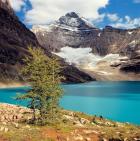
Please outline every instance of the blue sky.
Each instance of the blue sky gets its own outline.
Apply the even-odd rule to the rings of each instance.
[[[57,19],[61,16],[68,12],[73,11],[77,12],[78,13],[91,21],[98,27],[102,28],[107,25],[110,25],[119,28],[132,28],[139,27],[140,25],[140,0],[76,0],[25,0],[10,0],[14,2],[12,4],[15,10],[17,15],[20,19],[22,21],[30,28],[32,25],[37,24],[47,24],[52,21]],[[21,1],[21,3],[17,3],[16,1]]]
[[[102,8],[98,11],[101,13],[116,13],[120,18],[124,18],[125,16],[129,16],[131,19],[140,18],[140,0],[139,3],[135,3],[134,0],[110,0],[109,4],[104,8]],[[111,24],[111,21],[110,21],[105,18],[105,20],[101,23],[99,24],[103,26]]]

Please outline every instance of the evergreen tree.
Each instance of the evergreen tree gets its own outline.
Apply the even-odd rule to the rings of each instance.
[[[58,59],[54,57],[50,58],[46,56],[44,52],[39,48],[37,49],[29,47],[29,54],[30,52],[31,56],[24,59],[25,65],[22,70],[22,74],[24,77],[26,82],[27,82],[31,85],[31,89],[27,94],[23,95],[17,97],[17,99],[30,99],[28,107],[31,107],[29,108],[33,109],[33,120],[34,122],[39,121],[43,125],[50,122],[54,122],[55,120],[59,119],[59,108],[60,110],[59,104],[59,100],[63,93],[63,91],[60,85],[61,80],[64,77],[60,76],[60,72],[61,68]],[[36,108],[39,112],[39,116],[38,114],[36,118]]]

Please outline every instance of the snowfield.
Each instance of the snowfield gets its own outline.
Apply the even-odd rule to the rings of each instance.
[[[75,64],[77,66],[84,68],[92,68],[96,67],[96,65],[100,62],[101,62],[105,61],[110,63],[119,59],[120,58],[119,54],[109,54],[103,57],[98,55],[96,55],[92,53],[92,49],[90,47],[88,48],[76,48],[68,47],[69,46],[61,48],[60,52],[56,53],[52,52],[62,58],[64,58],[66,62],[68,62],[70,64]]]

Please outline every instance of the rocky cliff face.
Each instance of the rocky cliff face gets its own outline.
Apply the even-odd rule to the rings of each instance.
[[[6,0],[0,0],[0,62],[2,63],[6,63],[14,65],[15,64],[18,62],[19,62],[20,58],[27,52],[27,47],[30,45],[34,46],[38,46],[39,44],[37,40],[35,35],[28,29],[25,26],[25,25],[20,22],[14,13],[14,12],[10,6],[8,1]]]
[[[129,59],[123,63],[121,64],[121,68],[119,68],[123,71],[129,72],[133,72],[140,73],[140,40],[138,39],[133,39],[133,41],[128,44],[124,49],[122,52],[124,52],[128,57],[129,55]]]
[[[27,47],[30,45],[34,46],[38,46],[39,44],[37,40],[35,35],[28,29],[25,26],[25,25],[20,22],[14,13],[14,12],[10,5],[8,0],[0,0],[0,68],[1,80],[12,79],[19,79],[19,76],[17,70],[18,66],[22,63],[22,59],[25,54],[27,54]]]
[[[8,0],[0,0],[0,77],[1,77],[0,81],[10,80],[8,81],[14,80],[18,81],[22,79],[18,73],[19,68],[20,69],[22,62],[23,57],[28,54],[27,47],[30,45],[35,47],[39,47],[40,45],[37,40],[36,36],[28,29],[27,29],[25,25],[19,21],[18,17],[14,14],[14,12],[9,3]],[[67,76],[69,65],[67,64],[65,64],[65,70],[64,68],[62,75],[63,73],[66,77],[66,82],[84,82],[94,80],[94,79],[85,73],[83,71],[83,73],[75,67],[71,66],[71,73],[68,75]],[[51,53],[50,53],[46,50],[47,55],[51,55]]]
[[[120,62],[121,64],[121,70],[129,70],[129,65],[131,61],[131,63],[132,67],[137,68],[137,72],[140,72],[140,59],[135,56],[140,56],[140,45],[137,43],[140,42],[139,36],[140,38],[140,28],[128,30],[122,29],[118,29],[108,26],[101,30],[101,29],[96,28],[92,25],[85,19],[81,17],[77,14],[73,12],[71,12],[59,18],[59,20],[49,25],[45,26],[33,26],[32,32],[33,31],[36,35],[38,40],[41,45],[47,48],[51,51],[55,52],[59,52],[61,48],[68,46],[74,48],[85,48],[89,47],[92,48],[92,53],[97,54],[101,56],[104,56],[108,54],[119,54],[122,56],[126,56],[130,59],[129,60]],[[135,73],[135,69],[131,68],[129,72],[134,71]],[[137,58],[134,62],[133,58]]]

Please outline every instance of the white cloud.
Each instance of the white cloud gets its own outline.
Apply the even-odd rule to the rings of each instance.
[[[140,3],[140,0],[134,0],[134,3]]]
[[[140,18],[135,18],[133,19],[128,16],[123,17],[125,18],[121,18],[115,23],[111,24],[111,26],[118,28],[123,28],[130,29],[138,27],[140,27]]]
[[[104,18],[105,18],[106,14],[102,13],[104,14],[100,14],[97,18],[93,19],[90,20],[89,18],[89,20],[94,23],[97,24],[103,22]]]
[[[30,24],[45,24],[49,22],[49,21],[56,20],[61,16],[66,14],[67,12],[71,12],[73,11],[79,13],[80,13],[80,15],[90,19],[97,19],[101,16],[100,15],[98,12],[99,9],[106,6],[108,4],[109,0],[29,0],[32,6],[32,9],[28,11],[27,10],[26,17],[26,22],[28,22]]]
[[[25,4],[26,0],[10,0],[10,3],[14,10],[16,11],[20,11],[23,6],[25,6]]]
[[[106,16],[110,21],[114,22],[119,20],[119,18],[117,14],[115,13],[113,14],[107,14]]]

